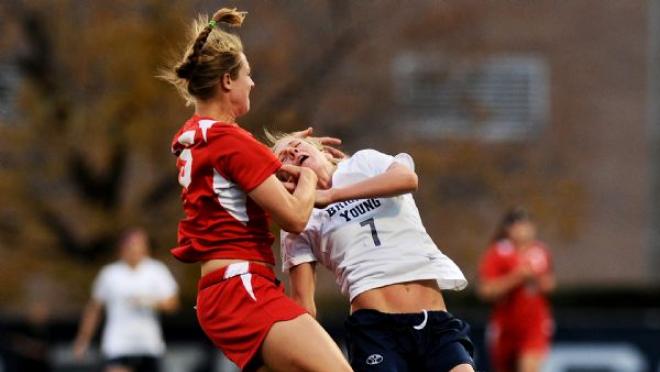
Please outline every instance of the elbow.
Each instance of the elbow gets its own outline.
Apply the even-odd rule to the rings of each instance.
[[[308,221],[304,221],[300,220],[301,221],[291,221],[287,224],[283,224],[281,227],[284,231],[295,234],[299,234],[303,232],[305,229]]]
[[[166,300],[162,302],[160,308],[161,312],[165,313],[166,314],[173,314],[177,312],[179,310],[180,304],[178,297],[174,297]]]
[[[306,229],[309,218],[311,214],[311,207],[308,213],[295,212],[290,215],[286,220],[280,223],[280,227],[287,232],[295,234],[300,234]]]
[[[409,177],[408,184],[410,191],[410,192],[414,192],[418,190],[418,177],[416,173],[412,172],[411,173]]]
[[[418,190],[418,178],[417,174],[413,171],[409,169],[403,169],[399,171],[399,178],[402,191],[406,193],[410,192],[414,192]]]
[[[477,296],[483,301],[487,302],[491,302],[495,300],[496,298],[495,293],[489,287],[484,285],[480,285],[477,289]]]

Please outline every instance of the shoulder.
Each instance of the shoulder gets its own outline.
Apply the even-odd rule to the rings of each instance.
[[[487,252],[487,256],[499,257],[504,258],[509,257],[513,257],[515,254],[515,248],[511,242],[507,240],[501,240],[494,243],[488,248]]]
[[[536,241],[534,244],[535,249],[536,249],[541,252],[547,256],[550,256],[550,250],[546,244],[540,241]]]
[[[111,278],[118,276],[116,275],[121,275],[122,269],[122,262],[112,262],[114,263],[107,264],[102,267],[98,274],[97,279],[102,280],[111,280]]]
[[[379,159],[385,157],[392,157],[389,155],[374,149],[368,149],[363,149],[356,152],[349,158],[349,161],[367,161],[373,159]]]
[[[147,269],[153,271],[161,272],[166,271],[168,272],[169,270],[165,264],[158,260],[151,258],[146,258],[144,264]]]
[[[341,167],[349,171],[364,169],[363,170],[374,168],[381,168],[384,166],[389,166],[394,159],[392,156],[373,149],[366,149],[358,151],[348,158],[340,163],[340,167]]]
[[[215,122],[209,123],[204,127],[200,121],[200,129],[206,141],[209,142],[214,139],[223,138],[231,139],[231,138],[256,141],[256,140],[251,133],[235,124],[231,124],[219,122]]]

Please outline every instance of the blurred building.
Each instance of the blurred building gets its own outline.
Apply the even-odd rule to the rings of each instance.
[[[473,278],[477,262],[502,212],[513,204],[525,204],[537,215],[542,237],[553,249],[560,286],[653,285],[649,254],[651,227],[651,163],[647,129],[649,37],[648,2],[583,0],[567,2],[453,1],[427,0],[402,5],[399,1],[366,2],[340,1],[295,3],[248,1],[241,5],[251,14],[240,31],[256,78],[252,109],[241,123],[258,135],[264,126],[287,130],[313,124],[320,132],[342,136],[349,151],[372,146],[388,152],[410,152],[416,159],[421,186],[416,198],[428,230],[443,250]],[[51,275],[67,272],[57,280],[71,291],[73,307],[87,296],[86,289],[73,284],[89,279],[112,251],[112,239],[125,222],[146,225],[161,248],[155,255],[164,257],[175,239],[176,223],[180,217],[179,190],[172,173],[174,159],[166,151],[172,134],[190,112],[171,89],[152,77],[166,61],[166,49],[182,37],[186,20],[198,12],[213,12],[215,4],[199,1],[171,4],[156,2],[136,6],[131,1],[86,3],[64,1],[55,7],[60,17],[48,17],[44,9],[19,2],[3,3],[0,14],[13,14],[2,26],[7,37],[0,41],[0,120],[18,125],[1,126],[2,184],[0,247],[15,265],[0,279],[13,281],[20,266]],[[194,267],[181,274],[189,299],[194,297]],[[85,33],[62,21],[77,16],[85,23]],[[53,258],[36,262],[32,257],[45,251]],[[18,291],[2,290],[6,296],[19,296]],[[57,153],[59,162],[46,161]]]
[[[515,202],[526,204],[538,215],[542,237],[553,248],[559,280],[564,285],[624,285],[651,284],[652,273],[647,264],[650,229],[650,165],[647,124],[648,11],[646,1],[608,2],[584,0],[558,4],[554,1],[512,2],[502,1],[420,2],[396,9],[396,18],[378,23],[378,15],[366,15],[367,8],[350,13],[356,46],[334,74],[326,80],[322,98],[312,117],[312,123],[322,123],[329,133],[340,128],[351,147],[380,146],[392,151],[409,151],[423,160],[417,164],[422,176],[417,199],[431,234],[471,275],[475,271],[475,257],[483,249],[502,210]],[[444,159],[428,160],[430,151],[440,158],[457,159],[452,167],[442,163]],[[477,169],[483,162],[498,169]],[[462,164],[475,170],[460,169]]]

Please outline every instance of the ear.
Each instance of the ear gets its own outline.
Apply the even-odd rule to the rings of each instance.
[[[229,73],[225,73],[222,77],[220,82],[221,86],[224,91],[229,91],[232,89],[233,81]]]

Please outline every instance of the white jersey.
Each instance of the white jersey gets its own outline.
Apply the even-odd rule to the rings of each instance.
[[[417,208],[411,193],[395,197],[352,200],[333,204],[323,209],[315,209],[305,229],[301,234],[281,233],[281,241],[284,271],[302,263],[318,261],[333,272],[343,294],[348,295],[351,301],[360,294],[368,290],[393,284],[419,280],[436,279],[441,289],[459,290],[466,287],[467,281],[458,266],[438,249],[424,228]],[[356,153],[350,158],[339,163],[332,179],[332,187],[341,187],[356,183],[383,173],[396,161],[414,169],[413,159],[407,154],[400,154],[395,157],[372,150],[363,150]]]
[[[105,305],[106,313],[106,321],[102,336],[101,349],[104,355],[109,358],[134,355],[148,355],[157,356],[164,353],[165,347],[161,329],[155,311],[147,304],[166,299],[175,295],[177,291],[177,285],[172,275],[165,265],[153,259],[146,258],[133,268],[121,261],[116,262],[105,266],[98,275],[94,283],[92,297]]]

